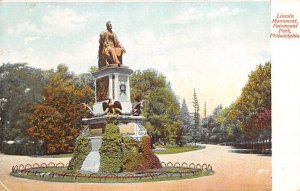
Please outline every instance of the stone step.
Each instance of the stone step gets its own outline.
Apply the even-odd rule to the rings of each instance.
[[[102,137],[89,137],[90,142],[92,147],[91,152],[88,154],[83,163],[80,170],[81,172],[85,172],[98,173],[99,170],[101,157],[99,153],[99,148],[101,147],[102,141]]]

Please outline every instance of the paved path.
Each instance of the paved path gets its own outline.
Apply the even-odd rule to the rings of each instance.
[[[105,183],[101,184],[91,183],[65,183],[38,181],[13,177],[9,175],[12,164],[43,162],[62,162],[66,163],[71,158],[38,158],[19,156],[0,155],[0,191],[63,191],[71,191],[75,190],[86,191],[92,191],[97,190],[106,191],[110,190],[133,191],[141,190],[154,191],[197,191],[201,190],[206,191],[265,191],[272,189],[271,184],[272,173],[271,162],[271,157],[247,154],[230,153],[231,148],[226,146],[206,145],[206,149],[184,153],[165,155],[158,155],[162,162],[183,162],[206,163],[210,163],[216,172],[214,175],[210,176],[184,180],[140,183],[131,183],[113,184]]]
[[[88,154],[83,162],[83,163],[80,170],[82,172],[87,172],[98,173],[100,165],[100,160],[101,160],[99,152],[99,148],[101,147],[102,142],[102,138],[100,137],[91,137],[89,138],[91,146],[91,150],[89,154]]]

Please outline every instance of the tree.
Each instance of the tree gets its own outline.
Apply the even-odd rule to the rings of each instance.
[[[136,71],[132,74],[130,78],[131,90],[131,100],[138,102],[145,98],[146,95],[157,88],[167,88],[167,84],[165,76],[158,74],[158,72],[152,69],[146,69],[148,70],[140,71],[141,70]]]
[[[191,141],[191,137],[189,135],[189,131],[191,127],[191,119],[190,115],[185,99],[183,99],[180,111],[180,119],[183,123],[182,130],[182,142],[186,143]]]
[[[166,81],[165,77],[153,70],[149,69],[144,71],[137,71],[133,73],[130,80],[131,86],[131,99],[136,102],[143,100],[147,100],[144,105],[143,114],[146,118],[145,126],[147,130],[151,135],[155,137],[155,141],[161,141],[165,144],[169,143],[174,144],[179,142],[181,135],[181,129],[182,123],[179,117],[180,111],[180,107],[175,95]]]
[[[197,95],[195,90],[194,88],[193,100],[192,102],[194,110],[194,118],[193,116],[194,124],[195,128],[199,128],[200,124],[200,118],[199,109],[200,111]]]
[[[249,142],[254,140],[258,143],[259,139],[267,139],[271,142],[271,62],[267,62],[264,66],[259,64],[254,72],[253,70],[249,75],[249,79],[246,85],[243,87],[241,95],[235,102],[228,115],[231,120],[233,119],[237,120],[236,125],[245,133],[245,137]]]
[[[98,67],[96,66],[91,66],[89,69],[90,74],[91,73],[95,73],[94,72],[98,71]]]
[[[201,136],[203,138],[202,142],[203,141],[211,143],[221,143],[225,141],[227,137],[226,136],[226,125],[225,123],[226,117],[224,116],[226,112],[225,111],[221,105],[218,105],[214,110],[212,114],[203,120],[202,119],[201,127],[206,130],[206,134]]]
[[[165,144],[169,143],[173,144],[177,143],[180,139],[181,133],[181,127],[182,123],[179,119],[179,113],[180,111],[179,106],[174,97],[166,88],[158,88],[149,92],[145,98],[147,101],[145,104],[143,115],[146,117],[146,121],[150,122],[152,129],[146,129],[151,131]]]
[[[214,120],[215,124],[215,129],[216,127],[217,131],[218,142],[221,143],[228,141],[228,130],[227,132],[228,125],[227,116],[229,112],[229,108],[224,108],[222,107],[224,106],[220,105],[216,107],[213,113]]]
[[[28,132],[31,136],[44,141],[47,147],[48,154],[65,152],[69,150],[70,146],[74,144],[74,139],[78,136],[80,131],[83,127],[81,120],[86,115],[86,110],[81,103],[90,103],[92,99],[92,89],[87,86],[84,87],[76,86],[73,75],[70,73],[65,65],[59,65],[56,72],[50,72],[50,79],[48,84],[43,89],[42,94],[44,98],[41,102],[33,106],[33,112],[29,117],[29,127]]]
[[[34,104],[38,102],[42,99],[41,92],[42,88],[47,81],[47,72],[30,67],[25,63],[20,63],[12,64],[9,63],[0,65],[0,93],[1,105],[0,128],[0,145],[4,147],[0,149],[5,153],[14,154],[36,154],[36,148],[37,140],[31,139],[26,132],[28,125],[27,120],[27,116],[32,112],[31,107]],[[8,141],[13,141],[18,145],[13,148],[9,145],[3,144],[3,142]]]
[[[88,86],[93,89],[94,89],[94,79],[91,73],[82,73],[84,74],[75,75],[74,78],[74,82],[77,87],[82,88]]]
[[[191,119],[190,115],[185,99],[183,99],[180,111],[180,119],[182,120],[183,124],[183,130],[188,130],[186,129],[190,128],[191,124]]]
[[[200,140],[201,135],[200,128],[200,116],[199,112],[200,110],[197,95],[195,89],[194,90],[192,101],[193,109],[194,110],[193,115],[193,126],[194,127],[190,128],[189,133],[188,133],[191,138],[193,142],[199,142]]]

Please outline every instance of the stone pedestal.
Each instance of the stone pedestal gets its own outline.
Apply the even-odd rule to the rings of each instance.
[[[130,90],[129,75],[133,73],[132,70],[125,66],[118,67],[114,66],[108,66],[110,67],[105,67],[98,71],[92,74],[95,79],[95,103],[93,106],[93,115],[96,116],[102,115],[104,113],[103,108],[103,102],[107,102],[109,98],[113,101],[119,101],[122,106],[122,113],[126,114],[130,113],[132,109],[132,105],[130,101]]]
[[[95,134],[100,137],[105,131],[105,125],[107,120],[109,119],[118,121],[119,124],[126,124],[130,123],[139,124],[134,128],[142,130],[138,130],[135,132],[147,132],[141,125],[144,119],[144,116],[133,116],[131,112],[132,112],[132,104],[130,100],[130,87],[129,76],[134,72],[126,66],[122,65],[120,67],[117,65],[108,65],[110,66],[103,67],[99,70],[93,73],[93,77],[95,78],[95,102],[93,106],[93,117],[87,118],[82,119],[83,122],[89,126],[90,134]],[[116,101],[120,103],[122,108],[121,110],[122,114],[120,115],[108,113],[105,112],[104,106],[109,101],[107,100],[111,99],[113,104]],[[145,133],[140,134],[136,133],[131,137],[140,137]],[[121,126],[118,127],[122,128]]]
[[[117,67],[119,66],[109,65],[108,67],[104,67],[92,74],[95,79],[95,102],[92,110],[93,116],[88,118],[83,118],[82,120],[87,126],[85,130],[81,132],[81,136],[87,136],[91,142],[92,149],[83,162],[79,171],[97,173],[101,164],[101,157],[99,153],[99,149],[102,143],[102,134],[104,134],[107,121],[112,120],[117,122],[120,133],[124,136],[132,137],[135,141],[141,141],[141,137],[147,135],[147,131],[141,124],[145,118],[142,116],[133,116],[132,111],[132,105],[130,99],[130,89],[129,76],[134,72],[126,66]],[[111,112],[105,111],[105,104],[107,107],[108,99],[111,99],[112,103],[116,102],[120,103],[122,108],[120,113]]]

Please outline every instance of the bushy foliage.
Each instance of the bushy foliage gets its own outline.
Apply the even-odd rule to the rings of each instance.
[[[240,96],[229,106],[224,108],[219,106],[214,110],[213,114],[203,121],[202,126],[207,129],[207,133],[205,139],[206,142],[219,143],[230,142],[230,143],[255,142],[269,140],[269,144],[271,141],[271,62],[267,62],[266,64],[257,66],[256,70],[250,73],[248,81],[243,88]]]
[[[124,171],[132,172],[133,171],[140,171],[145,170],[143,166],[142,159],[138,143],[132,138],[128,137],[124,137],[123,140],[124,144],[123,146],[123,150],[125,154],[124,169]]]
[[[14,143],[10,143],[6,141],[5,140],[2,144],[2,153],[8,154],[11,155],[44,155],[45,153],[44,143],[37,141],[32,141],[32,139],[28,137],[26,137],[20,141],[15,141]],[[20,135],[23,136],[25,135]]]
[[[53,70],[49,75],[50,81],[43,89],[42,94],[44,98],[41,102],[33,106],[33,113],[28,117],[29,123],[29,127],[27,131],[31,136],[39,139],[45,142],[48,154],[60,153],[68,151],[74,140],[79,134],[80,131],[83,127],[81,119],[86,116],[86,108],[80,103],[89,103],[92,99],[92,90],[89,86],[83,87],[78,87],[74,81],[73,75],[69,72],[67,67],[61,64],[54,73]]]
[[[145,169],[158,169],[162,168],[161,162],[160,161],[156,155],[153,152],[151,148],[151,141],[149,136],[143,136],[140,144],[141,152],[141,158],[144,170]]]
[[[120,132],[118,126],[114,124],[113,120],[112,122],[108,122],[106,125],[105,133],[108,134],[119,134]]]
[[[95,88],[94,85],[94,79],[91,73],[82,73],[84,74],[75,75],[74,78],[74,83],[75,83],[77,87],[84,87],[88,86],[93,89]]]
[[[76,140],[75,150],[74,151],[73,156],[69,163],[68,170],[75,170],[75,171],[80,169],[86,157],[90,152],[92,148],[91,149],[91,144],[88,138],[86,137],[79,136]]]
[[[151,142],[149,136],[143,136],[140,143],[130,137],[123,137],[119,134],[119,130],[117,126],[113,124],[108,123],[106,126],[106,132],[102,139],[102,144],[99,150],[101,158],[100,171],[110,173],[116,173],[124,171],[130,172],[133,171],[140,171],[150,169],[156,169],[161,168],[161,164],[159,160],[156,156],[151,149]]]
[[[10,63],[0,65],[0,150],[5,153],[16,154],[22,154],[27,155],[41,153],[35,148],[41,149],[38,140],[31,137],[25,132],[28,127],[27,117],[32,111],[32,105],[40,101],[42,98],[41,94],[42,88],[47,82],[47,72],[30,67],[25,63],[8,64]],[[3,141],[15,141],[17,144],[7,144]]]
[[[180,110],[180,119],[183,123],[183,131],[187,131],[190,128],[191,124],[191,120],[190,113],[187,106],[185,99],[183,99],[182,104]]]
[[[124,170],[127,171],[140,171],[152,169],[157,169],[162,168],[162,166],[159,159],[158,158],[153,152],[151,148],[151,144],[150,137],[148,136],[143,136],[140,143],[139,144],[134,140],[132,138],[128,138],[124,139],[124,144],[126,145],[124,151],[125,151],[125,155]]]
[[[190,133],[191,130],[193,129],[192,124],[192,119],[189,112],[188,107],[186,103],[185,99],[183,99],[182,104],[180,110],[180,119],[183,123],[182,128],[182,135],[180,140],[180,144],[183,145],[188,144],[186,143],[192,142],[193,138],[193,137]]]
[[[123,166],[124,156],[122,148],[122,137],[119,133],[119,130],[117,126],[113,124],[108,123],[106,126],[106,133],[103,135],[102,140],[102,144],[99,150],[101,158],[100,171],[103,172],[108,172],[115,173],[120,172],[123,170]]]
[[[131,87],[131,100],[138,102],[142,100],[146,100],[142,114],[146,117],[146,121],[145,126],[148,132],[153,135],[157,139],[154,141],[161,141],[165,144],[174,144],[179,142],[181,136],[182,130],[182,122],[179,118],[180,112],[180,107],[176,97],[170,86],[163,75],[157,73],[156,71],[150,69],[143,71],[137,71],[133,73],[130,79]]]
[[[271,63],[269,62],[264,65],[259,65],[256,70],[251,72],[249,76],[249,80],[242,90],[241,96],[235,101],[228,115],[228,119],[237,126],[243,130],[248,139],[256,138],[262,133],[270,138],[271,134],[271,85]]]

